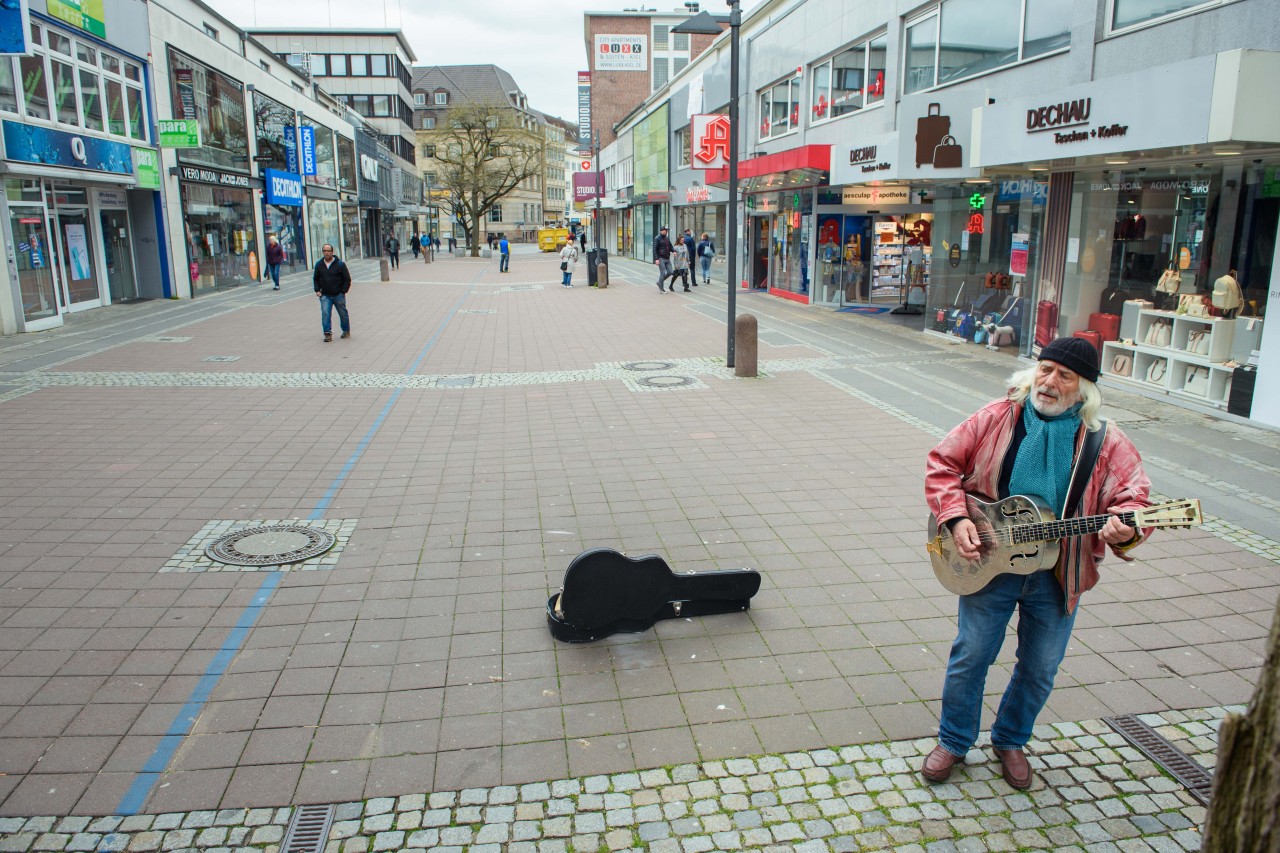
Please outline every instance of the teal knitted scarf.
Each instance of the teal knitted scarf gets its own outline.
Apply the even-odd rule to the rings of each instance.
[[[1023,422],[1026,434],[1017,451],[1009,482],[1009,493],[1039,496],[1058,516],[1062,513],[1067,491],[1074,457],[1076,435],[1081,422],[1079,414],[1082,404],[1078,403],[1057,416],[1045,417],[1038,412],[1028,399],[1023,406]]]

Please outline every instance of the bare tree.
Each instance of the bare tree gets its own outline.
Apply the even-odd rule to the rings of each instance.
[[[1214,775],[1211,804],[1206,823],[1202,849],[1206,853],[1277,853],[1280,849],[1280,601],[1272,623],[1267,655],[1246,715],[1229,714],[1219,728],[1218,762]]]
[[[507,103],[464,103],[449,109],[432,138],[439,170],[439,186],[450,193],[453,214],[463,229],[466,243],[473,257],[479,255],[480,226],[491,209],[523,182],[541,173],[543,166],[543,142],[541,134],[521,126],[518,112]]]

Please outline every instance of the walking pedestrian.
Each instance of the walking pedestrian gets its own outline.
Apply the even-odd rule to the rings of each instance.
[[[690,229],[686,228],[681,238],[687,250],[688,262],[688,274],[693,280],[693,285],[697,287],[697,278],[694,266],[696,256],[696,249],[695,240]]]
[[[690,272],[690,256],[685,242],[681,240],[674,245],[671,257],[671,265],[672,269],[670,290],[674,291],[676,278],[679,277],[682,281],[684,292],[690,292],[689,276]]]
[[[572,287],[571,279],[578,257],[578,251],[572,238],[568,238],[565,242],[560,254],[561,261],[560,268],[563,276],[562,285],[566,287]]]
[[[268,238],[268,244],[266,250],[266,260],[268,273],[274,285],[273,290],[280,290],[279,282],[280,268],[285,259],[284,250],[276,235],[272,234]]]
[[[415,260],[418,258],[421,246],[419,234],[415,231],[411,237],[410,246]]]
[[[584,254],[586,251],[587,237],[584,229],[579,232],[579,237],[581,248],[581,250]]]
[[[350,338],[350,323],[346,300],[352,281],[350,271],[342,260],[335,256],[333,246],[326,243],[322,248],[322,259],[316,262],[313,274],[313,284],[315,292],[320,301],[322,330],[324,335],[324,342],[332,342],[331,316],[333,308],[337,310],[339,318],[342,338]]]
[[[711,240],[708,233],[704,232],[697,247],[697,257],[700,266],[704,284],[710,284],[709,276],[710,270],[715,254],[715,248],[714,244]]]
[[[505,273],[509,272],[510,253],[510,245],[504,234],[498,242],[498,247],[500,258],[500,273]]]
[[[1056,566],[1026,575],[1007,573],[996,575],[984,588],[959,598],[958,635],[952,646],[943,687],[938,746],[927,756],[920,773],[933,783],[947,780],[954,765],[963,760],[978,738],[987,672],[1000,651],[1013,610],[1019,609],[1016,662],[991,728],[990,741],[1006,782],[1017,790],[1029,788],[1034,775],[1023,750],[1053,687],[1055,675],[1067,649],[1080,596],[1099,581],[1098,565],[1109,548],[1121,560],[1151,532],[1124,525],[1117,514],[1150,506],[1150,485],[1137,449],[1118,427],[1100,420],[1099,355],[1093,345],[1081,338],[1059,338],[1042,349],[1037,363],[1013,375],[1007,397],[988,404],[950,432],[928,455],[924,497],[940,528],[947,525],[960,559],[983,562],[994,545],[968,516],[967,492],[1000,499],[1019,494],[1039,498],[1060,517],[1073,513],[1068,506],[1078,464],[1082,469],[1078,517],[1113,514],[1099,532],[1064,539]],[[1080,458],[1087,434],[1099,431],[1103,430],[1097,461]]]
[[[671,276],[672,269],[671,260],[673,245],[668,236],[668,226],[663,225],[653,243],[653,254],[659,273],[657,285],[661,293],[665,291],[664,284],[667,278]]]
[[[386,242],[386,246],[390,259],[390,264],[393,269],[399,269],[399,258],[400,242],[393,233]]]

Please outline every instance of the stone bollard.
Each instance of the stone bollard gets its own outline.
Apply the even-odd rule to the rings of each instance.
[[[386,282],[390,280],[390,269],[389,260],[385,258],[380,258],[380,279],[382,282]]]
[[[424,263],[431,263],[433,260],[433,251],[429,249],[423,252]]]
[[[757,337],[758,324],[757,320],[753,315],[745,314],[737,317],[735,323],[735,375],[741,377],[757,377],[758,344]]]
[[[604,289],[608,287],[608,265],[603,263],[598,263],[596,269],[596,287],[599,289]]]

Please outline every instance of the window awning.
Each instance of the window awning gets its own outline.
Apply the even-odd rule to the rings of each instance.
[[[829,179],[832,146],[817,144],[804,146],[743,161],[738,164],[739,191],[746,193],[773,191],[826,184]],[[719,170],[707,171],[704,183],[709,186],[728,186],[728,168]]]

